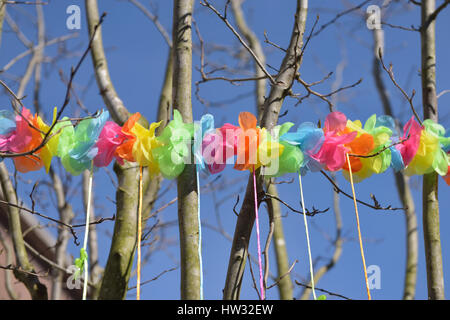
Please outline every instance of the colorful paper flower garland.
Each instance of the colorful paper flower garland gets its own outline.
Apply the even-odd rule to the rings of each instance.
[[[449,174],[450,133],[443,126],[428,119],[424,121],[422,127],[413,117],[404,125],[402,137],[396,135],[393,120],[390,116],[371,116],[362,127],[360,120],[350,121],[341,112],[332,112],[326,117],[323,129],[307,122],[300,125],[296,131],[288,132],[294,125],[289,122],[277,126],[270,132],[256,125],[256,119],[251,113],[243,112],[239,115],[239,126],[227,124],[215,129],[213,115],[204,115],[200,124],[184,123],[179,112],[175,109],[174,117],[157,137],[154,132],[161,123],[152,123],[148,130],[137,122],[140,117],[139,113],[132,115],[122,127],[108,120],[108,111],[101,111],[98,115],[85,119],[74,125],[66,118],[58,121],[52,130],[51,137],[44,146],[31,155],[12,158],[17,170],[21,172],[35,171],[45,167],[48,172],[53,156],[59,157],[65,169],[74,175],[79,175],[82,171],[90,168],[92,160],[95,168],[108,166],[113,159],[123,164],[125,160],[147,167],[152,175],[161,173],[166,179],[174,179],[183,171],[185,163],[192,153],[200,171],[209,174],[218,174],[232,158],[236,159],[234,168],[241,171],[268,167],[277,160],[279,165],[277,170],[268,176],[279,176],[300,170],[302,174],[322,170],[349,172],[345,154],[350,154],[350,160],[357,182],[376,174],[382,173],[390,167],[397,171],[404,170],[407,175],[421,175],[435,171],[443,177]],[[19,116],[4,110],[0,110],[0,153],[25,153],[39,146],[50,127],[37,115],[31,115],[30,111],[24,108]],[[250,154],[253,147],[257,154]]]
[[[179,177],[192,154],[197,168],[198,202],[200,207],[199,173],[216,174],[224,170],[227,163],[235,162],[234,168],[241,171],[248,170],[254,174],[255,198],[255,209],[260,275],[261,298],[264,299],[258,218],[255,169],[262,168],[261,173],[271,177],[297,172],[299,176],[302,206],[305,211],[301,179],[301,175],[322,170],[335,171],[342,170],[344,177],[351,181],[354,194],[353,182],[359,182],[375,174],[383,173],[391,166],[395,171],[404,170],[407,175],[421,175],[436,171],[450,186],[450,134],[443,126],[428,119],[424,121],[422,127],[413,117],[406,123],[401,136],[396,134],[394,119],[388,116],[371,116],[363,125],[359,120],[351,121],[341,112],[332,112],[326,118],[322,129],[309,122],[299,125],[296,131],[288,132],[295,125],[289,122],[276,126],[271,132],[257,126],[257,119],[250,112],[239,113],[239,127],[226,123],[221,128],[214,128],[214,117],[209,114],[203,116],[199,124],[184,123],[179,112],[174,109],[174,117],[157,137],[155,131],[161,123],[151,123],[148,130],[138,123],[140,113],[133,114],[122,126],[108,120],[108,111],[102,111],[97,115],[80,121],[74,126],[68,117],[56,122],[56,108],[54,112],[52,132],[48,133],[50,127],[37,115],[32,116],[28,109],[24,108],[19,116],[5,110],[0,110],[0,153],[27,153],[39,147],[46,136],[50,136],[47,142],[34,153],[13,158],[16,169],[20,172],[36,171],[43,167],[48,171],[53,157],[59,157],[64,168],[73,175],[78,175],[87,169],[91,171],[89,183],[92,187],[92,174],[95,168],[108,166],[114,158],[121,165],[126,161],[138,163],[140,170],[140,199],[142,195],[142,167],[148,167],[151,176],[159,174],[168,179]],[[85,241],[77,265],[83,266],[87,281],[87,258],[86,247],[88,231],[90,205],[87,209]],[[303,212],[309,252],[311,280],[314,284],[308,229],[305,212]],[[201,224],[199,207],[198,211],[199,235],[199,257],[201,263]],[[138,216],[138,228],[141,232],[142,206],[140,202]],[[139,292],[140,261],[138,261],[138,298]],[[138,241],[138,260],[140,256],[140,241]],[[355,202],[359,234],[359,219]],[[362,242],[360,242],[363,262]]]

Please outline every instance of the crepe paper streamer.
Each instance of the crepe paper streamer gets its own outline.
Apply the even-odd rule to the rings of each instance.
[[[270,177],[278,177],[283,175],[287,173],[297,172],[303,164],[305,158],[303,153],[297,145],[291,144],[287,141],[280,138],[280,143],[283,147],[283,151],[279,157],[278,165],[278,169],[274,172],[269,174],[265,172],[266,175]],[[276,138],[285,136],[285,134],[294,124],[290,122],[274,127],[274,137]]]
[[[1,137],[1,141],[0,143],[1,147],[1,151],[7,152],[18,153],[25,149],[29,149],[27,146],[31,141],[32,138],[27,121],[19,115],[15,115],[15,129],[12,131],[8,131],[11,129],[10,125],[8,130],[1,130],[8,132],[7,135]],[[32,117],[28,109],[23,108],[22,112],[23,116],[29,119]]]
[[[16,129],[16,119],[14,113],[10,111],[6,110],[0,110],[0,137],[8,136],[11,133]]]
[[[433,166],[434,162],[434,158],[440,154],[441,149],[439,143],[439,139],[433,132],[429,130],[425,127],[421,132],[419,145],[417,151],[412,160],[408,166],[405,170],[406,175],[422,175],[430,173],[436,170]],[[440,171],[442,171],[437,168]]]
[[[444,127],[430,119],[423,120],[424,129],[431,135],[438,140],[438,146],[435,154],[430,155],[428,156],[433,158],[432,167],[440,176],[445,176],[448,170],[448,165],[450,165],[449,159],[445,150],[449,148],[450,144],[450,137],[445,137],[446,133]]]
[[[405,125],[403,129],[403,137],[398,137],[394,135],[391,142],[396,143],[402,140],[404,141],[391,147],[390,146],[391,156],[391,165],[396,173],[404,169],[410,163],[417,151],[420,141],[421,127],[415,120],[413,116]],[[393,132],[394,132],[394,128],[391,128]]]
[[[298,172],[300,191],[301,199],[303,215],[304,220],[305,230],[307,242],[309,261],[310,272],[311,284],[312,291],[314,300],[318,300],[317,299],[315,291],[315,287],[314,276],[312,259],[310,241],[309,235],[308,226],[305,209],[305,204],[304,200],[302,182],[301,175],[300,171]]]
[[[113,159],[122,164],[123,164],[123,160],[117,152],[117,148],[127,141],[127,135],[122,132],[122,128],[116,123],[111,121],[107,121],[104,126],[99,136],[96,146],[98,150],[97,154],[94,159],[94,165],[97,167],[105,167],[109,165]]]
[[[257,120],[255,116],[249,112],[241,112],[239,115],[239,124],[241,129],[238,136],[237,143],[237,157],[234,169],[242,171],[254,169],[254,167],[257,162],[257,149],[260,143],[261,129],[257,127]]]
[[[75,176],[90,168],[92,162],[97,154],[98,150],[96,146],[98,138],[109,115],[108,111],[103,111],[98,116],[80,121],[76,127],[69,125],[62,127],[61,134],[59,138],[58,149],[58,154],[65,169]]]
[[[138,215],[138,220],[137,247],[137,274],[136,299],[140,301],[140,295],[141,263],[141,249],[142,227],[142,208],[143,188],[142,183],[143,168],[141,165],[139,168],[139,192]]]
[[[299,170],[303,163],[305,158],[303,152],[296,146],[294,146],[285,141],[281,141],[280,143],[283,147],[283,151],[279,159],[279,166],[277,172],[268,175],[266,170],[265,173],[268,177],[279,177],[285,174],[295,172]]]
[[[121,132],[125,137],[125,141],[118,145],[114,153],[120,165],[124,164],[124,160],[131,162],[135,162],[135,159],[133,155],[133,147],[136,140],[136,137],[131,131],[134,126],[137,122],[141,116],[139,111],[131,116],[127,120],[122,127]]]
[[[141,166],[145,166],[149,168],[150,175],[153,176],[157,175],[160,172],[158,163],[155,160],[152,154],[152,150],[160,145],[161,143],[157,141],[155,134],[156,128],[160,126],[161,122],[156,123],[151,123],[149,129],[144,128],[143,126],[136,122],[131,131],[136,137],[136,140],[133,146],[132,152],[136,163],[137,163]]]
[[[324,135],[324,141],[319,151],[312,157],[325,166],[326,169],[330,171],[339,171],[345,164],[345,156],[349,149],[346,145],[354,140],[358,132],[355,132],[346,130],[347,118],[343,113],[335,111],[329,114],[326,118],[323,129]]]
[[[66,125],[71,125],[71,122],[58,122],[55,124],[57,116],[57,108],[55,107],[53,112],[52,125],[54,124],[52,131],[48,133],[51,127],[44,122],[40,116],[37,117],[37,121],[40,131],[43,140],[47,134],[47,141],[41,150],[40,156],[44,164],[47,174],[50,168],[51,162],[53,157],[57,155],[58,146],[59,142],[60,130]]]
[[[363,157],[351,156],[351,163],[354,182],[359,182],[375,174],[384,173],[391,164],[391,151],[388,147],[392,144],[391,137],[393,132],[390,127],[394,126],[393,119],[388,116],[384,116],[378,119],[374,113],[366,122],[363,128],[359,120],[353,122],[349,120],[347,122],[347,131],[357,131],[357,137],[346,146],[350,148],[350,154],[355,155],[369,156],[370,157]],[[344,176],[348,181],[349,177],[348,171],[348,165],[344,165]],[[370,156],[375,154],[377,156]]]
[[[325,169],[331,171],[343,170],[344,176],[349,179],[349,167],[344,157],[347,153],[351,155],[350,160],[354,182],[359,182],[375,174],[383,173],[391,165],[395,171],[404,170],[407,175],[421,175],[434,172],[446,177],[450,163],[450,130],[446,132],[443,126],[428,119],[424,121],[422,126],[412,117],[403,128],[402,137],[396,134],[394,118],[386,115],[372,115],[363,126],[360,120],[349,121],[343,113],[333,112],[326,117],[323,129],[309,122],[300,124],[296,132],[288,132],[294,124],[290,122],[277,126],[271,131],[258,127],[256,117],[247,111],[239,114],[239,127],[228,123],[215,130],[213,116],[208,114],[202,117],[200,124],[184,123],[180,114],[175,110],[173,119],[157,138],[155,132],[160,123],[152,123],[148,130],[137,122],[142,115],[138,113],[131,115],[122,127],[111,121],[106,121],[109,113],[103,112],[96,117],[82,120],[74,127],[68,118],[56,121],[57,109],[54,109],[52,125],[48,125],[38,116],[24,108],[18,116],[6,110],[0,111],[0,152],[11,153],[27,153],[38,148],[32,155],[12,157],[18,172],[34,171],[44,167],[48,173],[53,156],[60,157],[64,167],[73,175],[78,175],[94,161],[94,168],[107,166],[114,159],[122,166],[125,160],[149,167],[151,176],[160,172],[164,177],[170,179],[176,178],[183,171],[185,162],[192,154],[200,172],[215,174],[222,171],[232,158],[237,157],[234,168],[238,170],[251,170],[263,167],[262,174],[275,177],[300,170],[301,175]],[[195,147],[190,148],[193,137]],[[47,142],[42,145],[45,137]]]
[[[206,114],[201,117],[200,124],[199,126],[197,125],[194,132],[194,141],[193,148],[194,160],[197,166],[197,171],[199,170],[204,173],[208,175],[210,172],[207,167],[203,155],[203,140],[206,134],[213,133],[215,132],[214,125],[214,117],[210,114]]]
[[[197,166],[196,174],[197,184],[197,199],[198,203],[197,207],[198,227],[198,231],[199,235],[198,240],[198,252],[200,268],[200,300],[203,300],[203,277],[202,246],[202,235],[201,218],[200,214],[201,212],[200,207],[201,209],[200,202],[200,184],[199,175],[198,164]]]
[[[345,163],[343,167],[343,174],[346,179],[350,182],[350,175],[349,173],[351,165],[352,173],[352,178],[354,183],[360,182],[371,175],[372,173],[371,169],[367,161],[362,161],[368,158],[364,158],[353,156],[349,157],[350,161]],[[373,136],[364,131],[356,131],[359,135],[352,141],[345,146],[350,149],[347,154],[359,155],[364,156],[368,156],[374,153],[373,151],[375,147],[374,139]],[[358,120],[354,125],[350,120],[348,123],[349,125],[351,122],[352,128],[359,130],[361,124]]]
[[[300,171],[303,176],[309,171],[315,172],[320,171],[324,167],[312,156],[319,151],[323,144],[324,140],[324,134],[322,129],[318,128],[311,122],[306,122],[299,126],[296,132],[284,133],[280,138],[282,145],[285,142],[290,144],[299,148],[303,156],[300,166]],[[293,171],[291,167],[289,172],[298,172],[298,167]],[[298,155],[296,161],[300,162],[300,155]]]
[[[448,185],[450,186],[450,166],[449,164],[446,176],[443,177],[447,184]]]
[[[369,166],[372,174],[379,174],[385,172],[390,165],[391,161],[391,152],[388,147],[393,143],[391,139],[394,128],[394,120],[390,117],[385,115],[378,117],[374,114],[365,122],[364,130],[374,137],[374,149],[372,150],[372,154],[380,153],[373,157],[363,159],[363,164]]]
[[[399,150],[402,156],[403,162],[406,168],[413,159],[419,147],[422,129],[420,125],[414,118],[413,115],[410,120],[406,123],[403,129],[403,134],[402,139],[406,141],[399,144],[394,147]]]
[[[0,110],[0,151],[8,151],[8,145],[10,140],[9,139],[13,133],[16,129],[16,124],[15,117],[14,113],[11,112],[7,110]],[[0,162],[4,160],[0,157]]]
[[[199,180],[200,170],[209,175],[209,171],[206,166],[205,161],[203,157],[203,139],[205,135],[209,133],[214,131],[214,119],[211,114],[203,115],[200,121],[200,126],[197,127],[194,133],[194,143],[193,148],[194,158],[196,165],[197,198],[198,203],[197,206],[198,230],[199,237],[198,238],[198,253],[200,268],[200,300],[203,300],[203,279],[202,244],[201,209],[200,203],[201,199],[200,192],[200,178]]]
[[[383,147],[386,147],[392,144],[398,143],[401,139],[396,132],[396,127],[395,120],[390,116],[386,115],[382,115],[376,118],[375,127],[383,127],[387,128],[391,131],[390,144],[385,143]],[[389,165],[393,168],[395,172],[397,172],[404,169],[405,167],[402,156],[400,152],[396,147],[396,145],[389,146],[390,156],[390,163]]]
[[[10,145],[9,150],[13,152],[22,153],[31,151],[40,145],[42,141],[41,133],[38,128],[37,116],[33,116],[27,108],[23,108],[21,114],[22,115],[16,115],[16,131],[10,136]],[[43,163],[40,157],[41,149],[34,152],[34,155],[21,156],[13,158],[14,164],[17,170],[18,171],[24,173],[38,170],[43,167]]]
[[[259,272],[259,280],[261,296],[261,300],[265,300],[265,293],[263,281],[262,260],[261,254],[260,233],[259,224],[258,203],[257,196],[256,175],[254,166],[252,167],[253,179],[254,198],[255,216],[256,225],[257,241],[258,258]]]
[[[274,170],[278,170],[279,164],[278,160],[284,151],[284,145],[276,141],[278,140],[273,140],[271,135],[266,128],[262,128],[260,133],[261,141],[258,146],[257,151],[257,156],[255,168],[264,167],[265,172],[271,172]]]
[[[403,159],[399,150],[394,146],[390,148],[391,154],[391,165],[395,172],[400,172],[398,171],[404,170],[405,166]]]
[[[89,279],[88,274],[87,244],[89,231],[90,221],[91,200],[92,194],[93,171],[93,163],[91,160],[91,165],[88,184],[88,193],[87,202],[86,219],[85,232],[83,244],[83,252],[81,252],[81,259],[84,260],[83,269],[84,267],[84,273],[83,294],[82,299],[86,301],[87,293],[87,288]]]
[[[15,117],[14,113],[11,112],[7,110],[0,110],[0,151],[7,151],[5,149],[7,145],[9,140],[8,139],[11,135],[16,129],[16,124]],[[0,161],[3,161],[3,158],[0,157]]]
[[[175,109],[173,112],[174,113],[174,117],[163,130],[161,134],[157,139],[157,142],[159,146],[151,150],[155,161],[159,164],[159,168],[165,179],[173,179],[179,176],[183,172],[185,165],[185,159],[191,155],[190,144],[194,134],[194,127],[193,123],[184,123],[181,115],[179,111]]]
[[[368,297],[368,300],[371,300],[371,296],[369,286],[366,266],[363,248],[362,238],[361,234],[359,218],[355,192],[353,180],[352,169],[350,158],[348,154],[346,154],[347,161],[349,170],[350,181],[352,189],[353,200],[354,202],[355,212],[357,224],[358,235],[360,247],[360,250],[363,264],[365,280]]]
[[[203,156],[208,168],[208,171],[212,174],[216,174],[224,170],[228,159],[237,155],[237,143],[239,134],[241,130],[240,127],[227,123],[220,128],[219,128],[214,132],[207,133],[204,137],[202,142]]]

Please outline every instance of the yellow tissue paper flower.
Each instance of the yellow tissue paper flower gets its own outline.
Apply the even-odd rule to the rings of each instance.
[[[50,168],[52,157],[57,154],[58,144],[60,132],[57,131],[63,126],[64,126],[64,122],[58,122],[54,127],[51,132],[49,136],[50,138],[47,142],[42,148],[41,151],[40,156],[43,162],[47,173],[48,173]],[[51,127],[44,122],[40,116],[38,116],[37,121],[39,128],[42,132],[47,133]],[[57,109],[55,106],[53,114],[52,125],[56,121],[57,113]],[[42,138],[44,138],[46,134],[41,133]],[[57,133],[57,134],[51,136],[53,133]]]
[[[262,166],[269,166],[272,161],[279,158],[284,150],[284,146],[276,141],[272,141],[271,136],[265,128],[261,128],[261,141],[258,146],[257,153],[257,159],[256,163],[255,168],[256,169]]]
[[[439,145],[439,139],[435,136],[426,130],[422,130],[420,139],[420,143],[416,154],[411,162],[406,169],[405,172],[408,175],[421,175],[433,172],[434,170],[432,166],[435,156],[436,152],[438,152],[440,148]]]
[[[141,166],[148,166],[151,174],[154,175],[160,172],[158,164],[153,157],[151,150],[161,145],[156,138],[155,133],[156,128],[160,126],[161,122],[151,123],[149,129],[144,128],[143,126],[136,122],[131,131],[136,137],[136,140],[133,146],[132,153],[137,163]]]

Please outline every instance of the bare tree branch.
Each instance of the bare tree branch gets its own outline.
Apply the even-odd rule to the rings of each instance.
[[[155,26],[163,37],[169,47],[172,47],[172,41],[171,37],[167,31],[164,27],[160,22],[157,15],[154,14],[143,5],[137,0],[128,0],[129,2],[133,4],[139,9],[143,12],[143,14],[147,16],[155,25]]]
[[[300,53],[303,43],[303,35],[305,31],[305,26],[308,7],[308,0],[297,0],[297,5],[293,29],[291,36],[290,43],[285,56],[281,64],[280,71],[276,78],[276,85],[272,86],[268,97],[265,101],[263,112],[261,116],[260,126],[270,130],[277,123],[282,104],[289,91],[292,86],[295,75],[299,67],[299,61]],[[252,176],[250,173],[244,200],[237,221],[232,245],[223,297],[228,300],[231,299],[238,299],[248,251],[248,245],[255,218],[253,198],[253,183]],[[257,186],[258,194],[262,189],[263,180],[258,171]]]
[[[30,294],[33,299],[45,300],[48,299],[47,289],[33,273],[35,273],[33,267],[29,261],[24,242],[19,212],[17,208],[9,206],[8,211],[9,228],[12,237],[17,266],[22,270],[29,273],[17,272],[13,272],[18,280],[24,283]],[[0,176],[3,193],[8,202],[13,203],[17,203],[17,196],[10,179],[9,174],[3,161],[0,165]]]
[[[230,23],[226,17],[226,15],[223,15],[214,7],[206,0],[200,0],[200,4],[206,7],[207,7],[217,15],[226,25],[238,39],[239,41],[244,47],[251,55],[262,71],[267,77],[270,81],[272,85],[276,85],[276,81],[275,80],[265,68],[263,63],[262,63],[258,57],[244,40],[241,36],[236,30]]]

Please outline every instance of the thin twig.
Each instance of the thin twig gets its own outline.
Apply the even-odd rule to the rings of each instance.
[[[256,280],[253,271],[252,267],[251,260],[249,252],[247,252],[247,254],[249,262],[249,266],[252,279],[253,285],[253,287],[257,293],[259,301],[260,299],[261,301],[261,296],[259,290],[258,291]]]
[[[372,0],[366,0],[356,6],[339,13],[332,19],[326,23],[321,26],[318,31],[313,34],[313,36],[316,36],[321,33],[324,29],[333,24],[340,18],[354,11],[358,10],[366,4]]]
[[[264,38],[265,38],[264,42],[271,45],[280,50],[286,53],[287,51],[287,50],[276,44],[272,42],[268,39],[267,31],[264,31]]]
[[[257,64],[261,69],[270,81],[272,85],[276,85],[277,84],[275,80],[265,68],[264,66],[254,52],[236,30],[230,23],[227,18],[223,15],[214,7],[206,0],[200,0],[200,4],[207,7],[213,11],[226,25],[238,39],[239,41],[244,47],[251,55]]]
[[[70,100],[70,94],[73,80],[76,74],[88,53],[91,49],[93,40],[95,36],[96,32],[98,28],[103,22],[106,13],[103,13],[100,18],[99,22],[95,27],[87,48],[83,54],[81,58],[75,67],[71,69],[71,72],[65,95],[64,102],[56,117],[56,121],[53,122],[49,129],[45,134],[41,142],[38,146],[27,152],[20,153],[16,154],[6,153],[0,153],[0,157],[15,157],[19,156],[32,155],[43,147],[54,134],[51,134],[51,132],[57,123],[69,102]],[[23,105],[21,101],[7,86],[4,82],[0,80],[0,82],[19,103],[23,108]],[[34,128],[39,131],[41,129]]]
[[[340,294],[338,294],[333,292],[327,291],[329,290],[322,289],[315,287],[315,291],[316,290],[326,293],[331,296],[334,296],[342,298],[346,300],[353,300],[349,298]],[[308,285],[298,282],[300,281],[295,280],[295,283],[300,286],[311,289],[312,287]]]
[[[177,270],[180,267],[178,266],[171,268],[163,271],[159,274],[153,278],[152,279],[141,282],[140,285],[141,286],[148,283],[158,280],[160,277],[166,273]],[[132,286],[127,289],[128,291],[137,288],[137,286]]]
[[[163,37],[170,48],[172,48],[172,41],[171,37],[167,31],[164,27],[159,21],[158,16],[149,11],[146,7],[136,0],[128,0],[129,2],[133,4],[143,12],[143,14],[147,16],[155,25],[155,26]]]
[[[11,264],[10,264],[6,266],[1,266],[0,264],[0,269],[8,270],[18,272],[23,273],[34,276],[39,277],[46,277],[48,276],[48,272],[43,275],[37,274],[39,273],[31,272],[27,271],[19,267],[15,266],[14,266]]]
[[[297,210],[276,196],[270,194],[266,192],[261,199],[261,202],[267,200],[266,198],[274,199],[278,201],[284,205],[292,211],[296,213],[308,215],[306,216],[315,216],[316,214],[328,212],[329,208],[323,210],[319,210],[317,209],[313,206],[313,210],[311,212],[310,210],[305,208],[305,212]]]
[[[35,47],[33,47],[21,53],[12,59],[1,69],[0,68],[0,73],[4,73],[5,72],[9,69],[17,62],[23,58],[30,54],[32,54],[35,49]],[[79,35],[78,33],[73,33],[71,34],[70,34],[52,39],[46,42],[45,41],[44,47],[52,45],[57,43],[66,41]]]
[[[380,23],[389,27],[398,29],[406,31],[411,31],[418,32],[421,30],[412,26],[410,28],[402,26],[390,24],[390,23],[383,21]]]
[[[365,158],[369,158],[377,156],[384,152],[386,150],[396,145],[401,144],[406,141],[410,138],[410,135],[407,136],[407,137],[391,144],[387,146],[386,146],[377,152],[373,154],[368,155],[364,155],[350,154],[350,153],[347,155],[354,157]]]
[[[377,200],[374,205],[372,205],[366,202],[356,199],[357,202],[361,204],[376,210],[390,210],[394,211],[399,210],[405,210],[405,208],[392,208],[391,204],[386,207],[381,207]],[[347,193],[337,186],[337,185],[333,180],[333,179],[328,176],[323,170],[320,171],[334,187],[334,189],[337,193],[341,193],[347,197],[351,199],[354,199],[351,195]]]
[[[392,63],[390,64],[389,69],[385,66],[382,55],[382,51],[379,47],[378,57],[381,63],[383,68],[388,74],[390,78],[393,83],[401,92],[405,98],[409,103],[412,111],[415,117],[420,124],[420,125],[424,125],[423,124],[414,107],[413,103],[413,99],[415,95],[415,90],[413,90],[410,97],[396,81],[394,76]]]
[[[263,286],[266,291],[267,285],[267,281],[269,274],[269,252],[270,246],[273,236],[275,225],[274,226],[274,221],[273,212],[269,210],[269,226],[270,226],[265,245],[264,250],[262,254],[264,255],[264,271]]]
[[[5,0],[0,0],[0,2],[1,2],[5,4],[16,4],[33,5],[46,5],[49,3],[47,2],[41,2],[27,1],[23,1]]]
[[[267,291],[268,290],[275,286],[279,284],[280,281],[291,273],[295,265],[298,261],[297,259],[296,259],[285,274],[281,275],[274,283],[267,287]]]
[[[429,15],[427,20],[426,20],[425,24],[420,27],[420,31],[425,30],[426,30],[431,23],[436,19],[438,15],[446,6],[450,4],[450,0],[447,0],[441,4],[433,13]]]

